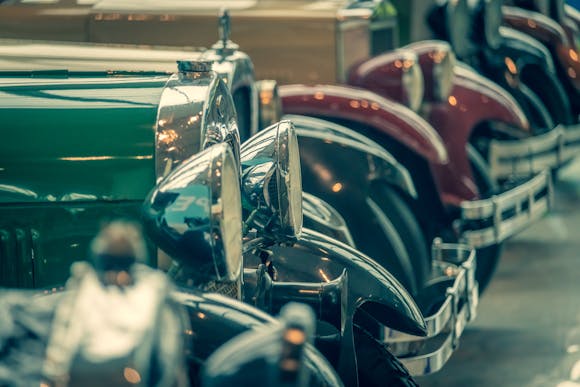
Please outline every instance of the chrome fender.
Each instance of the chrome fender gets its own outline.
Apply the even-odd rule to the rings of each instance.
[[[414,300],[393,275],[369,257],[345,244],[312,230],[303,229],[301,236],[297,241],[290,245],[276,245],[269,248],[272,254],[272,261],[278,273],[277,282],[329,282],[341,276],[345,268],[348,274],[348,297],[353,307],[349,312],[353,315],[357,308],[362,308],[369,311],[377,320],[385,325],[404,332],[419,335],[423,335],[425,327],[423,317]],[[261,258],[247,251],[244,255],[244,268],[256,268],[261,262]],[[347,317],[352,319],[352,315]]]
[[[356,385],[357,377],[354,367],[356,360],[353,330],[353,320],[356,310],[361,309],[368,313],[381,323],[396,330],[423,336],[426,328],[424,319],[414,300],[401,284],[385,269],[369,257],[342,243],[312,230],[303,229],[300,238],[291,245],[277,245],[270,247],[270,260],[277,271],[277,283],[329,283],[343,277],[336,286],[347,289],[341,292],[341,329],[340,352],[336,368],[346,385]],[[247,251],[244,257],[244,267],[255,268],[262,263],[261,258]],[[319,314],[325,314],[322,309]]]

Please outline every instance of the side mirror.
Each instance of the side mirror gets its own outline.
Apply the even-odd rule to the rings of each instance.
[[[151,191],[144,203],[143,212],[145,229],[152,240],[175,261],[190,283],[197,286],[214,281],[219,282],[240,281],[242,265],[241,213],[238,164],[228,144],[223,143],[215,145],[185,161],[173,171]]]
[[[256,229],[261,233],[273,235],[278,238],[295,238],[300,234],[302,226],[302,193],[300,159],[297,138],[293,124],[289,121],[282,121],[265,129],[245,142],[241,149],[242,179],[242,194],[244,219],[249,226]]]

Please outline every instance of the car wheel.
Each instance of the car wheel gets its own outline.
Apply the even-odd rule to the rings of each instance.
[[[485,290],[491,279],[497,267],[503,248],[503,243],[481,248],[476,250],[477,265],[475,275],[479,285],[479,289],[480,295]],[[474,179],[481,196],[485,196],[495,191],[497,187],[489,173],[489,168],[486,162],[479,152],[471,144],[467,144],[467,151],[468,157],[473,173]]]
[[[419,385],[416,382],[405,367],[394,355],[389,352],[384,344],[377,340],[369,333],[356,325],[354,327],[354,337],[358,371],[359,386],[365,386],[372,387],[379,386],[402,387],[415,387]]]

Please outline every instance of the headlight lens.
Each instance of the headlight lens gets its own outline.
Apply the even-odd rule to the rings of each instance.
[[[288,218],[287,222],[294,231],[294,235],[299,235],[302,227],[303,218],[302,203],[302,192],[301,171],[299,149],[296,133],[293,125],[286,121],[289,124],[284,124],[284,130],[279,137],[279,154],[283,155],[280,161],[284,160],[279,172],[284,182],[283,186],[285,191],[283,195],[289,199],[279,201],[282,203],[287,203],[288,207],[286,211]]]
[[[302,196],[299,150],[294,127],[290,121],[282,121],[265,129],[247,141],[242,145],[241,156],[243,173],[242,190],[244,202],[244,213],[251,226],[264,233],[283,238],[293,238],[300,234],[302,223]]]
[[[228,264],[228,270],[232,272],[234,279],[240,274],[241,266],[242,248],[241,227],[242,223],[241,212],[241,200],[240,187],[239,183],[240,179],[237,164],[233,157],[225,158],[222,166],[221,177],[221,197],[218,199],[221,203],[221,213],[217,214],[222,239],[223,247]],[[216,174],[219,174],[219,169],[216,169]]]
[[[415,55],[415,57],[402,60],[403,71],[403,75],[402,79],[407,101],[407,106],[414,111],[418,111],[422,103],[424,92],[424,84],[423,75],[419,64]]]
[[[177,263],[181,270],[182,279],[200,287],[213,281],[224,282],[239,280],[242,261],[241,220],[241,200],[237,167],[231,148],[225,143],[215,145],[185,161],[154,188],[145,201],[143,210],[145,227],[151,239]]]

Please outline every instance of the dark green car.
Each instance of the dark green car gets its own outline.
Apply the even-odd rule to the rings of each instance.
[[[147,73],[95,72],[76,73],[63,71],[2,73],[0,80],[0,117],[4,123],[0,145],[0,286],[44,288],[63,283],[70,263],[86,256],[89,239],[97,232],[101,220],[120,217],[134,218],[138,216],[142,202],[157,180],[186,158],[213,143],[227,141],[233,144],[239,142],[233,101],[228,89],[217,74],[209,71],[211,67],[202,62],[199,68],[189,67],[185,61],[179,74]]]

